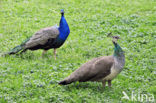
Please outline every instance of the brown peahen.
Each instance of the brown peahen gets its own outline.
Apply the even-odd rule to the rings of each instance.
[[[59,82],[60,85],[66,85],[77,81],[82,82],[93,81],[102,82],[103,86],[105,87],[106,82],[108,82],[108,86],[111,87],[111,82],[122,70],[124,66],[125,62],[125,57],[124,52],[117,42],[117,40],[120,38],[117,36],[112,36],[113,40],[112,41],[115,47],[114,50],[114,54],[110,56],[106,56],[95,58],[82,65],[80,68],[76,70],[69,76],[62,81]]]

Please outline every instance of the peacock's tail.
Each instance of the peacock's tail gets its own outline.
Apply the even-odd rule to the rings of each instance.
[[[2,56],[10,55],[15,54],[21,51],[21,52],[25,52],[26,50],[24,47],[25,43],[30,40],[30,37],[24,41],[19,45],[15,47],[8,52],[3,54]]]
[[[19,45],[15,47],[8,52],[3,55],[10,55],[15,54],[23,50],[24,50],[24,49],[23,45]]]

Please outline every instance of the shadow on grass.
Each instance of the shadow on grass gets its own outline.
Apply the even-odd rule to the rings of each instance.
[[[33,52],[28,51],[30,52],[25,52],[21,54],[20,53],[11,55],[6,55],[1,57],[10,58],[8,57],[15,58],[19,58],[28,60],[32,60],[45,59],[43,60],[47,59],[45,60],[51,59],[49,60],[54,60],[54,58],[51,54],[50,56],[50,53],[45,54],[42,58],[42,53],[36,53],[32,51]]]
[[[83,90],[90,89],[95,92],[101,92],[99,93],[107,92],[111,90],[112,92],[113,88],[112,87],[110,88],[107,86],[104,88],[100,82],[99,83],[93,82],[84,82],[86,83],[80,82],[81,83],[77,82],[75,83],[74,83],[67,85],[63,86],[65,85],[61,85],[62,87],[63,88],[67,91],[73,91],[73,89],[75,89],[79,90],[79,89],[83,91]]]

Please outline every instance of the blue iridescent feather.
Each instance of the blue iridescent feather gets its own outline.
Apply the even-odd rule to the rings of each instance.
[[[64,43],[68,36],[70,32],[70,30],[67,22],[64,16],[64,12],[65,11],[61,10],[61,17],[60,24],[58,29],[59,31],[59,35],[58,36],[52,44],[50,44],[51,46],[51,48],[58,48]]]

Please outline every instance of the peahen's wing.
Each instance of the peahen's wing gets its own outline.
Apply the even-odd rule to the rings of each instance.
[[[44,28],[35,33],[25,44],[25,48],[32,48],[38,45],[43,45],[47,43],[49,39],[54,39],[59,35],[59,31],[57,27],[55,26],[51,27]]]
[[[78,69],[71,74],[67,79],[69,78],[72,81],[78,81],[82,82],[89,81],[97,81],[105,77],[110,74],[111,70],[112,65],[113,67],[114,60],[112,56],[106,56],[102,57],[96,58],[84,64]]]
[[[105,56],[101,58],[94,63],[89,73],[90,76],[88,76],[87,81],[98,81],[104,78],[110,74],[111,73],[111,69],[114,63],[114,59],[113,56]]]

